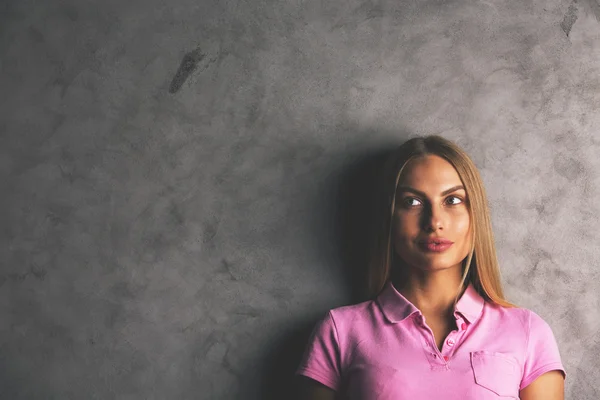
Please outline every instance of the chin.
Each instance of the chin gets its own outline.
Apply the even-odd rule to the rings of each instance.
[[[420,269],[427,270],[438,270],[451,268],[460,263],[460,261],[456,262],[447,262],[449,261],[430,259],[432,258],[428,257],[423,259],[418,264]]]
[[[442,270],[452,268],[452,266],[444,264],[445,265],[441,265],[432,264],[428,265],[424,265],[419,268],[426,271],[431,271]]]

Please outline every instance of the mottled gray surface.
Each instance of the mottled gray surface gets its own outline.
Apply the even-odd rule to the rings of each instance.
[[[368,226],[371,178],[386,151],[411,136],[437,133],[454,140],[472,155],[487,185],[507,298],[542,315],[553,328],[567,372],[567,400],[600,399],[600,278],[598,238],[600,183],[600,7],[596,0],[448,1],[308,1],[104,0],[3,0],[0,9],[0,399],[281,399],[311,326],[326,309],[351,302],[364,226]]]

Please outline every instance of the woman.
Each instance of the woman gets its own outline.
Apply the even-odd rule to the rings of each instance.
[[[410,139],[397,149],[386,164],[385,184],[387,204],[369,270],[370,301],[330,310],[315,328],[297,372],[301,377],[301,400],[331,400],[339,398],[355,400],[419,399],[478,400],[514,399],[529,400],[563,400],[565,372],[552,330],[540,316],[529,310],[515,306],[504,299],[485,192],[480,175],[467,154],[451,141],[436,135]]]

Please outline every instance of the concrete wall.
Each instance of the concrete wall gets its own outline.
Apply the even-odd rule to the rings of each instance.
[[[437,133],[454,140],[469,152],[480,169],[488,192],[507,298],[542,315],[554,330],[567,372],[566,399],[600,399],[600,278],[598,238],[600,184],[600,7],[596,0],[448,1],[367,1],[49,0],[3,0],[0,9],[0,399],[251,399],[282,398],[311,326],[326,309],[353,302],[353,286],[364,251],[359,246],[368,225],[371,181],[383,154],[409,137]]]

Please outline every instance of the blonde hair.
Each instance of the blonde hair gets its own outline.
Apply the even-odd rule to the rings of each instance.
[[[487,301],[505,307],[518,307],[504,298],[486,194],[481,177],[474,163],[466,153],[452,141],[437,135],[430,135],[423,137],[415,137],[408,140],[396,149],[389,157],[384,166],[383,185],[384,193],[380,228],[376,232],[368,268],[367,297],[372,298],[378,295],[391,278],[392,268],[392,221],[394,212],[396,189],[402,170],[412,158],[430,155],[437,155],[447,160],[456,170],[464,185],[468,200],[473,242],[470,251],[463,264],[463,276],[454,303],[458,301],[460,295],[469,282],[473,284],[474,289]]]

